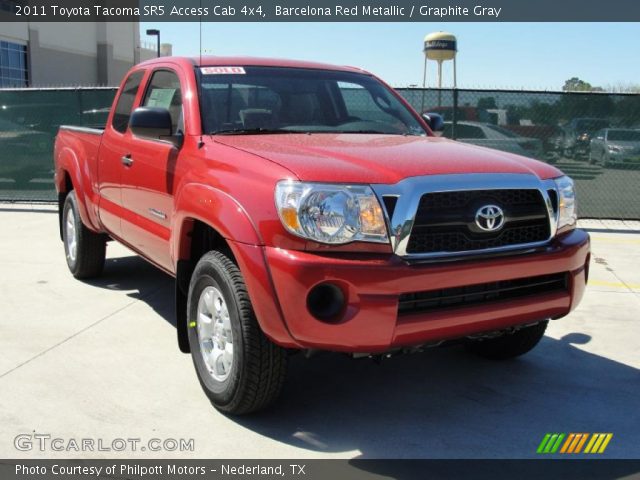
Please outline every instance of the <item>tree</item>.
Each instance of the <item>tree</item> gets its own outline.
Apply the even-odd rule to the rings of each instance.
[[[616,111],[615,113],[621,125],[629,127],[640,125],[640,95],[628,95],[620,99],[616,105]]]
[[[558,104],[559,109],[562,114],[562,118],[569,120],[573,118],[587,117],[600,118],[607,118],[613,114],[615,107],[612,96],[598,93],[592,94],[569,94],[563,95]]]
[[[595,91],[594,87],[589,83],[576,77],[573,77],[567,80],[562,88],[563,91]]]
[[[604,90],[611,93],[640,93],[640,84],[620,82],[616,84],[610,84],[605,86]]]
[[[539,101],[541,100],[533,99],[531,103],[528,114],[531,121],[537,125],[555,125],[558,123],[560,115],[557,102],[552,104]]]
[[[486,109],[484,110],[492,109],[496,109],[497,107],[496,99],[493,97],[483,97],[478,99],[477,104],[477,108],[480,109]]]

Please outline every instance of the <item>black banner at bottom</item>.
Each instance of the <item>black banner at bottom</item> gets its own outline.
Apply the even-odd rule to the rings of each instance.
[[[578,460],[550,459],[512,460],[370,460],[366,459],[338,460],[153,460],[0,460],[0,479],[39,479],[43,480],[98,479],[140,479],[144,480],[187,479],[219,480],[226,479],[253,479],[358,480],[381,479],[463,479],[492,480],[499,478],[526,479],[640,479],[640,460],[612,460],[600,459]]]

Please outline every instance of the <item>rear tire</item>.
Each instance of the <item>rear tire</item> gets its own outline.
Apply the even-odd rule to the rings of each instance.
[[[473,340],[466,344],[468,350],[480,356],[493,360],[504,360],[517,357],[526,353],[533,349],[539,342],[542,338],[547,327],[549,321],[544,321],[537,324],[523,328],[511,334],[506,334],[496,338],[480,340]]]
[[[75,193],[73,189],[67,196],[64,203],[62,215],[62,229],[65,252],[68,268],[76,279],[87,279],[99,276],[103,271],[106,253],[106,240],[104,235],[93,232],[84,225],[79,214],[78,203]]]
[[[242,275],[235,263],[224,252],[212,251],[205,254],[196,265],[189,287],[187,311],[188,338],[193,361],[199,381],[205,393],[216,408],[224,412],[237,415],[251,413],[265,408],[277,399],[284,383],[287,363],[287,351],[273,343],[263,333],[255,317]]]

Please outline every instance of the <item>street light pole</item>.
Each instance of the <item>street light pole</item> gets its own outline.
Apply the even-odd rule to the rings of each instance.
[[[157,38],[157,57],[160,57],[161,53],[160,42],[160,31],[157,29],[147,29],[145,33],[149,36],[156,36]]]

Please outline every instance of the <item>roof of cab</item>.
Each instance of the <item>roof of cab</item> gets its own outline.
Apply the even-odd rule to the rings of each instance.
[[[266,66],[292,68],[299,68],[329,70],[354,72],[359,73],[369,73],[364,70],[359,68],[347,66],[339,66],[315,62],[281,59],[253,57],[236,57],[214,56],[190,57],[161,57],[148,60],[139,64],[141,66],[150,66],[156,63],[169,61],[182,64],[187,63],[196,67],[203,66]]]

